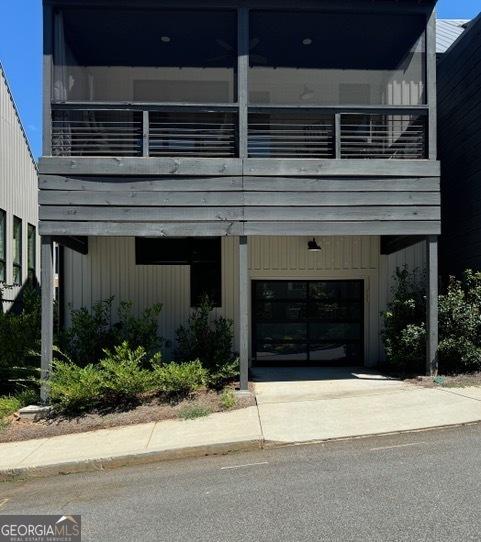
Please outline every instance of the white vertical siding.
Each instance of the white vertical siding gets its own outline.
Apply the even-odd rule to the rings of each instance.
[[[11,284],[13,280],[12,258],[13,254],[13,215],[17,216],[22,219],[22,257],[23,271],[22,280],[26,280],[28,272],[27,243],[27,236],[28,222],[38,228],[37,172],[26,141],[16,109],[3,72],[0,65],[0,209],[7,211],[7,265],[6,274],[7,284]],[[38,236],[37,235],[36,265],[37,275],[39,275],[40,249]],[[13,299],[18,291],[17,289],[7,291],[5,295],[6,299]],[[5,303],[5,310],[9,307],[11,303]]]
[[[119,238],[99,237],[89,239],[89,254],[85,256],[65,249],[65,300],[72,308],[89,307],[96,301],[114,296],[113,316],[114,320],[119,300],[132,300],[137,314],[153,303],[163,303],[163,309],[160,319],[160,329],[163,336],[174,341],[176,328],[187,320],[190,310],[190,271],[188,266],[135,266],[135,242],[133,238]],[[339,237],[316,237],[323,251],[311,254],[307,249],[308,237],[249,237],[250,279],[360,279],[365,281],[365,330],[366,364],[371,365],[378,363],[380,352],[379,329],[379,314],[385,302],[380,278],[381,262],[379,237]],[[236,321],[238,308],[238,237],[226,237],[222,243],[223,306],[218,312]],[[235,325],[235,345],[239,343]]]

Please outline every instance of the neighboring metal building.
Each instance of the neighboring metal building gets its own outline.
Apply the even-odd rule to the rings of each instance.
[[[194,4],[190,1],[108,0],[44,0],[44,149],[39,168],[43,302],[43,371],[48,373],[52,352],[52,241],[57,240],[65,246],[65,303],[77,308],[111,296],[133,302],[137,312],[154,302],[164,303],[160,332],[170,340],[198,301],[199,294],[209,293],[221,312],[234,320],[241,363],[241,384],[245,390],[249,366],[267,364],[376,365],[382,359],[379,312],[386,306],[391,276],[398,264],[422,265],[426,260],[428,273],[428,372],[436,372],[437,320],[437,237],[440,232],[440,165],[437,160],[436,125],[436,30],[433,1],[299,0],[293,9],[282,0],[205,0]]]
[[[14,287],[4,291],[3,310],[8,310],[23,285],[29,277],[37,277],[39,270],[39,238],[37,234],[38,216],[38,184],[36,164],[29,147],[28,141],[24,131],[3,69],[0,64],[0,284]]]
[[[444,54],[451,46],[463,33],[469,24],[469,20],[463,19],[437,19],[437,51],[438,55]]]
[[[466,268],[481,270],[481,14],[471,23],[462,35],[441,59],[438,66],[439,153],[442,163],[442,196],[443,210],[441,258],[441,270],[443,274],[459,274]]]

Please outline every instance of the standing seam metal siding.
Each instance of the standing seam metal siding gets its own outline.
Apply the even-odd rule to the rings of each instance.
[[[22,256],[23,270],[22,281],[26,280],[28,274],[27,265],[27,228],[28,222],[38,228],[38,198],[37,171],[11,94],[4,74],[0,65],[0,209],[7,211],[7,258],[6,283],[10,285],[13,281],[12,259],[13,255],[13,215],[17,216],[22,219]],[[40,242],[37,234],[36,257],[36,268],[38,277],[40,273]],[[20,288],[16,288],[5,293],[6,299],[14,299]],[[10,303],[5,303],[5,310],[9,307]]]
[[[316,238],[323,250],[319,253],[308,253],[307,248],[308,237],[249,237],[250,279],[361,279],[365,281],[365,327],[366,365],[374,365],[383,358],[381,341],[379,337],[381,322],[380,313],[385,307],[390,295],[391,278],[396,266],[407,264],[410,268],[424,266],[424,251],[422,243],[391,256],[380,256],[380,238],[376,236],[337,236]],[[159,302],[164,304],[159,323],[161,334],[173,343],[176,328],[187,320],[190,312],[190,270],[188,266],[135,266],[134,237],[90,237],[89,242],[89,254],[85,256],[65,249],[65,300],[69,307],[77,309],[83,306],[89,307],[97,301],[115,296],[112,316],[114,320],[120,299],[134,302],[134,312],[138,314],[151,304]],[[222,242],[223,306],[217,311],[236,322],[238,307],[238,237],[225,237]],[[235,325],[235,347],[238,348],[238,331]],[[66,323],[69,324],[69,308],[66,312]],[[167,352],[167,356],[172,355],[172,347]]]
[[[467,268],[481,269],[481,217],[480,212],[481,194],[481,20],[480,14],[456,43],[443,57],[438,66],[439,154],[442,161],[443,231],[441,241],[441,270],[444,275],[459,274]]]

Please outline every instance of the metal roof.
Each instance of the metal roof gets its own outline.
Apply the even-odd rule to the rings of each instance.
[[[437,19],[437,53],[445,53],[456,40],[462,35],[470,21],[463,19]]]

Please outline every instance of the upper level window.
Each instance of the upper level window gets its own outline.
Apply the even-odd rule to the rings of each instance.
[[[252,11],[250,21],[250,48],[249,99],[252,104],[380,105],[419,105],[426,103],[425,88],[425,17],[414,15],[393,15],[369,13],[362,14],[340,13]]]
[[[28,275],[30,279],[34,279],[36,276],[36,238],[37,240],[36,231],[36,227],[28,223],[28,239],[27,237],[28,245],[28,249],[27,253],[28,259]]]
[[[55,13],[54,30],[54,69],[52,97],[54,101],[105,101],[150,102],[231,103],[236,101],[235,82],[235,67],[237,63],[236,11],[182,10],[154,11],[113,9],[109,10],[98,9],[66,8]]]
[[[0,283],[6,282],[6,212],[0,208]]]
[[[22,220],[14,215],[13,220],[13,283],[17,285],[22,284]]]

